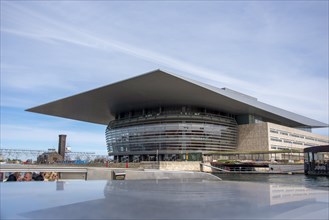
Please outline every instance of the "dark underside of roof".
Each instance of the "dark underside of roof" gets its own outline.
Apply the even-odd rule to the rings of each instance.
[[[216,110],[236,115],[242,115],[249,114],[261,117],[275,123],[291,127],[327,127],[328,125],[318,121],[259,102],[257,99],[231,92],[230,90],[219,89],[172,74],[160,70],[156,70],[145,74],[89,91],[42,105],[33,108],[27,109],[27,111],[83,121],[107,125],[110,121],[114,119],[117,113],[130,110],[162,106],[185,105],[202,107]]]

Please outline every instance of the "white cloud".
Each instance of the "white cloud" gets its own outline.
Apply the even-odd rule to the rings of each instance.
[[[76,4],[68,2],[57,4],[50,2],[36,2],[29,4],[13,2],[3,2],[1,33],[6,42],[5,49],[1,49],[4,60],[1,67],[1,105],[22,107],[38,102],[31,96],[26,100],[25,93],[50,101],[52,97],[60,98],[62,94],[82,91],[86,87],[82,82],[92,85],[107,84],[127,77],[117,75],[127,71],[137,75],[139,70],[151,71],[145,67],[163,68],[172,72],[219,87],[228,87],[256,97],[261,101],[325,122],[328,121],[328,72],[327,61],[328,31],[323,31],[327,26],[328,14],[322,15],[309,10],[302,4],[289,3],[283,8],[277,3],[231,3],[236,7],[229,7],[230,3],[214,2],[201,4],[194,2],[190,8],[183,7],[185,3],[174,3],[180,11],[166,3],[161,10],[154,13],[152,3],[139,4],[137,12],[134,7],[119,7],[119,3],[92,3],[87,2]],[[32,45],[31,60],[15,60],[22,50],[27,48],[26,41]],[[14,128],[6,124],[4,136],[13,138]],[[45,129],[45,140],[58,133],[58,129],[52,130]],[[30,131],[19,128],[21,139],[28,138]],[[105,138],[103,133],[90,139],[94,143]],[[72,132],[71,137],[78,141],[81,133]],[[86,77],[84,69],[87,65],[91,73]],[[193,14],[200,10],[207,11],[209,14]],[[65,56],[68,51],[74,51],[71,56]],[[299,13],[300,8],[305,11]],[[64,71],[58,71],[61,67]]]
[[[29,24],[26,25],[27,28],[32,21],[40,21],[35,23],[33,29],[22,28],[21,31],[4,27],[1,31],[8,33],[43,41],[50,43],[53,41],[61,41],[85,47],[111,52],[116,49],[119,52],[124,53],[161,65],[177,69],[183,72],[209,79],[226,84],[233,84],[247,87],[251,85],[247,81],[243,81],[235,78],[230,77],[227,73],[225,74],[209,69],[198,66],[187,62],[181,61],[179,59],[142,48],[141,48],[118,41],[112,38],[102,36],[96,33],[89,33],[86,31],[76,27],[68,25],[64,22],[60,22],[29,10],[15,5],[15,8],[19,8],[21,13],[25,13],[31,16],[30,20],[23,21]],[[47,29],[42,28],[47,26]]]

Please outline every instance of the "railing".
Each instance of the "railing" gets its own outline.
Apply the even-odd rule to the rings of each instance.
[[[224,172],[230,172],[230,171],[216,167],[202,163],[199,164],[202,166],[210,167],[210,168]]]
[[[1,165],[0,168],[0,172],[54,172],[80,173],[87,173],[88,169],[87,168],[79,167],[61,167],[45,166],[25,165]]]

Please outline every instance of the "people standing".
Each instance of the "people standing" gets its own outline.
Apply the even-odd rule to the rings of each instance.
[[[21,181],[22,180],[21,175],[19,172],[16,172],[10,175],[9,176],[7,180],[6,179],[7,182],[10,181],[8,182],[13,181]]]
[[[31,172],[27,172],[24,174],[23,181],[32,181],[32,173]]]

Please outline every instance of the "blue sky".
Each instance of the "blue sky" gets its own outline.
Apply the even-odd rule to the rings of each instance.
[[[218,87],[227,87],[256,97],[261,101],[323,122],[328,123],[328,1],[166,1],[160,2],[144,1],[1,1],[1,148],[42,149],[57,148],[58,134],[68,134],[67,141],[74,151],[91,151],[100,154],[106,154],[105,126],[32,113],[24,111],[25,109],[128,78],[159,68]],[[328,129],[313,129],[314,133],[328,135]]]

